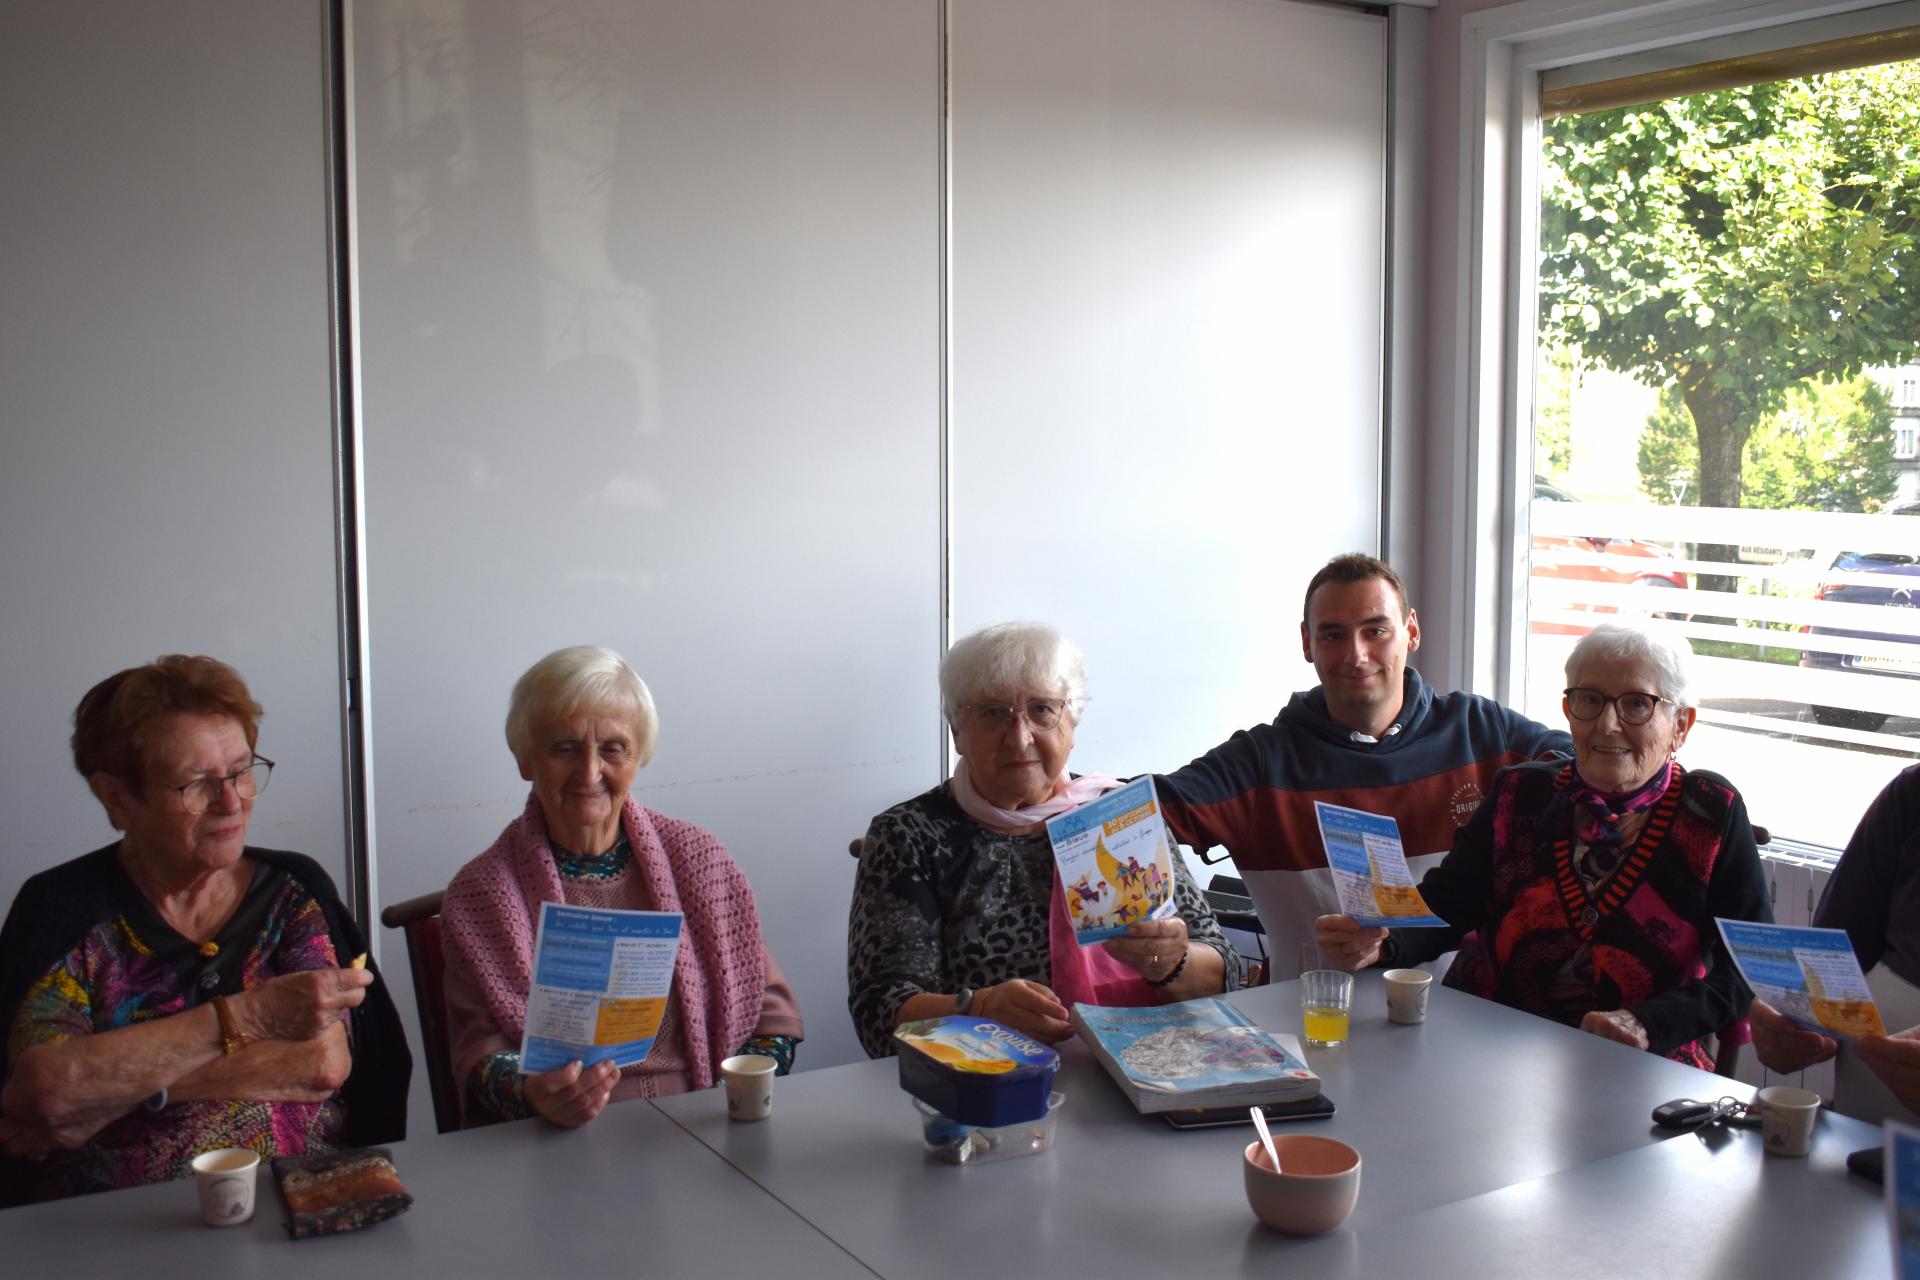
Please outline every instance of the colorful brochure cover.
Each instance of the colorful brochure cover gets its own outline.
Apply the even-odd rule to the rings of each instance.
[[[1846,1041],[1885,1033],[1882,1020],[1845,931],[1716,919],[1719,930],[1740,971],[1756,995],[1803,1027]]]
[[[1414,885],[1397,824],[1393,818],[1316,801],[1316,816],[1343,913],[1367,927],[1443,927],[1448,923],[1432,913]]]
[[[1204,997],[1170,1005],[1142,1007],[1106,1007],[1076,1003],[1070,1012],[1073,1026],[1140,1112],[1147,1112],[1295,1101],[1319,1095],[1320,1079],[1304,1062],[1297,1038],[1261,1029],[1225,999]]]
[[[521,1071],[532,1075],[578,1061],[587,1066],[608,1059],[622,1067],[646,1058],[663,1019],[682,927],[681,913],[580,908],[547,901],[542,904],[534,951],[534,973],[521,1049]]]
[[[1885,1201],[1891,1226],[1894,1266],[1893,1273],[1900,1280],[1920,1280],[1920,1131],[1890,1120],[1885,1126],[1883,1164]]]
[[[1083,945],[1123,934],[1131,922],[1164,919],[1175,912],[1171,847],[1151,776],[1145,776],[1046,822],[1076,939]]]

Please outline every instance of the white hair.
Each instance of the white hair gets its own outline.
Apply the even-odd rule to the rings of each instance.
[[[1691,649],[1677,633],[1618,622],[1607,622],[1596,627],[1575,645],[1565,665],[1565,675],[1570,687],[1578,683],[1578,673],[1597,662],[1644,663],[1654,671],[1659,688],[1652,690],[1680,707],[1696,706],[1690,687]]]
[[[649,762],[658,731],[658,717],[647,685],[614,649],[596,646],[574,646],[553,651],[531,666],[514,684],[505,724],[506,740],[518,763],[526,765],[531,761],[537,732],[541,727],[586,713],[620,718],[633,730],[635,755],[642,766]]]
[[[1034,622],[1009,622],[985,627],[955,642],[940,665],[939,682],[943,711],[949,723],[957,726],[963,708],[985,696],[1021,688],[1049,691],[1066,701],[1068,717],[1076,721],[1085,703],[1086,664],[1082,652],[1054,628]]]

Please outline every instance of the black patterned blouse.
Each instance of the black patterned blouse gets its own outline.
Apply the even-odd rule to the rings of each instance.
[[[858,1036],[871,1057],[889,1056],[896,1012],[909,997],[926,992],[951,993],[962,987],[983,988],[1017,978],[1050,983],[1049,914],[1054,862],[1046,835],[1008,836],[979,825],[960,809],[946,783],[877,815],[865,835],[850,913],[848,945],[849,1007]],[[1238,984],[1239,961],[1181,858],[1174,857],[1176,906],[1192,940],[1210,945],[1223,955],[1228,989]]]

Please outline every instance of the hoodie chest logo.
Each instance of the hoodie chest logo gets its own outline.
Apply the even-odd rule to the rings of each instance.
[[[1448,808],[1456,828],[1462,827],[1467,823],[1483,801],[1484,793],[1476,781],[1468,781],[1455,788],[1449,797]]]

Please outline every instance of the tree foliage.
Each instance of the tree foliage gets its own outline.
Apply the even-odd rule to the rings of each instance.
[[[1810,383],[1787,392],[1780,408],[1761,417],[1748,437],[1743,450],[1744,505],[1755,508],[1861,512],[1879,511],[1897,488],[1893,465],[1893,409],[1888,393],[1866,377]],[[1663,391],[1657,411],[1650,417],[1639,441],[1638,460],[1642,491],[1658,502],[1700,505],[1696,473],[1698,453],[1694,424],[1675,386]]]
[[[1565,480],[1572,463],[1572,394],[1580,379],[1575,354],[1567,348],[1555,346],[1541,350],[1536,363],[1533,419],[1535,443],[1533,467],[1535,473],[1555,482]]]
[[[1903,363],[1920,345],[1920,63],[1899,63],[1553,119],[1544,128],[1541,279],[1542,340],[1579,349],[1584,359],[1660,387],[1672,386],[1691,419],[1698,454],[1691,494],[1700,505],[1740,506],[1748,439],[1765,415],[1781,408],[1790,389],[1812,378],[1848,378],[1865,367]]]

